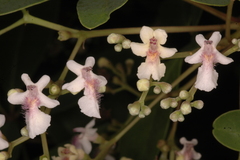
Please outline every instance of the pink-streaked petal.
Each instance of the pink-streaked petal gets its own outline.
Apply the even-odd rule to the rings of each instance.
[[[196,35],[195,39],[199,46],[202,46],[200,47],[204,46],[204,43],[206,40],[202,34],[197,34],[199,35]]]
[[[149,45],[148,44],[144,44],[140,43],[131,42],[130,46],[131,48],[133,53],[138,56],[145,57],[146,57]]]
[[[93,74],[92,76],[94,80],[95,78],[98,82],[98,86],[101,87],[106,85],[107,83],[107,81],[105,77]]]
[[[9,94],[7,101],[8,99],[9,103],[16,105],[21,104],[23,104],[25,99],[28,94],[28,91],[24,91],[26,92],[18,92],[12,93],[10,96]]]
[[[59,101],[52,99],[48,97],[41,93],[39,93],[39,97],[38,97],[40,101],[42,106],[44,106],[48,108],[53,108],[60,104]]]
[[[67,63],[67,65],[68,69],[72,71],[74,73],[79,76],[82,76],[82,72],[81,72],[83,67],[85,67],[83,65],[79,64],[73,60],[69,60]]]
[[[92,148],[91,142],[86,138],[88,137],[83,137],[80,142],[82,145],[83,149],[87,155],[88,154],[91,152]]]
[[[167,35],[166,31],[161,29],[158,29],[153,32],[153,36],[157,39],[157,44],[165,44],[167,40]]]
[[[195,160],[199,160],[201,158],[201,154],[197,152],[194,150],[193,151],[193,159]]]
[[[160,47],[159,45],[158,50],[160,53],[160,57],[163,58],[167,58],[173,56],[177,51],[177,49],[175,48],[168,48],[161,46]]]
[[[218,74],[212,67],[208,67],[202,66],[198,68],[198,70],[197,79],[195,83],[195,87],[199,89],[200,90],[202,90],[208,92],[215,88],[216,88],[217,84]]]
[[[95,124],[95,118],[91,120],[85,127],[87,129],[92,128]]]
[[[75,132],[79,132],[80,133],[85,132],[85,128],[81,127],[77,127],[72,130]]]
[[[85,67],[90,67],[88,66],[93,67],[95,63],[95,61],[94,57],[87,57],[87,58],[85,62]]]
[[[166,68],[164,64],[162,63],[157,64],[145,63],[140,63],[142,64],[138,67],[138,71],[137,75],[139,79],[150,79],[151,75],[154,80],[158,80],[158,81],[164,76]]]
[[[140,31],[140,37],[144,44],[149,44],[150,43],[150,39],[153,38],[153,32],[154,32],[152,28],[145,26],[144,25]]]
[[[208,39],[213,42],[212,43],[216,48],[217,45],[220,41],[222,36],[221,36],[220,32],[214,32],[210,38]]]
[[[9,147],[9,143],[5,140],[1,138],[0,138],[0,150],[2,150],[5,149]],[[0,135],[3,133],[0,133]],[[1,131],[0,131],[1,132]]]
[[[39,91],[41,91],[46,87],[50,80],[50,77],[46,75],[44,75],[44,77],[43,75],[35,85],[37,86]]]
[[[215,57],[216,63],[218,63],[226,65],[234,61],[232,60],[234,59],[225,56],[219,52],[215,49],[214,51],[215,53]]]
[[[0,115],[0,126],[1,128],[4,124],[6,119],[5,116],[6,115],[0,114]]]
[[[84,96],[80,98],[78,102],[79,106],[81,110],[81,112],[90,117],[101,118],[100,115],[99,110],[99,106],[97,101],[98,100],[91,96]]]
[[[95,136],[93,135],[98,134],[96,133],[97,129],[98,128],[87,128],[86,131],[85,136],[90,137]]]
[[[26,86],[31,85],[35,85],[32,81],[28,74],[24,73],[21,75],[22,82],[23,81]]]
[[[76,78],[76,79],[69,83],[64,84],[62,87],[62,89],[66,89],[68,90],[73,94],[75,94],[79,92],[84,88],[85,80],[81,77],[80,76]]]
[[[192,64],[201,63],[202,61],[201,55],[203,54],[203,48],[202,48],[197,51],[197,52],[190,56],[188,56],[184,59],[185,61],[186,62],[190,64]]]
[[[51,116],[44,113],[37,108],[31,108],[27,111],[26,112],[25,117],[26,119],[27,129],[29,133],[29,137],[32,139],[36,137],[35,136],[39,135],[45,132],[50,125]]]

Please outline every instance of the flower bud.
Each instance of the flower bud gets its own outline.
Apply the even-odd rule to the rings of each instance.
[[[107,42],[110,44],[122,43],[123,40],[126,39],[123,35],[114,33],[111,33],[107,38]]]
[[[106,86],[101,86],[98,91],[100,93],[104,93],[106,90]]]
[[[145,115],[142,111],[138,114],[139,118],[145,118]]]
[[[49,87],[49,91],[50,95],[58,95],[60,93],[61,89],[57,84],[53,84]]]
[[[129,49],[130,47],[131,41],[128,39],[124,39],[122,43],[122,47],[125,49]]]
[[[147,79],[141,79],[137,81],[137,87],[139,91],[143,92],[144,91],[148,91],[150,86],[149,80]]]
[[[23,90],[16,88],[17,89],[12,89],[8,91],[7,96],[10,96],[11,94],[23,92]]]
[[[101,59],[100,57],[98,61],[98,65],[100,68],[104,67],[108,68],[112,68],[112,64],[111,63],[107,58],[103,57],[101,57]]]
[[[4,151],[1,151],[0,154],[0,160],[6,160],[10,157],[9,156],[8,152]]]
[[[161,92],[161,88],[159,86],[155,86],[153,90],[153,91],[155,94],[159,94]]]
[[[114,46],[114,50],[117,52],[121,52],[122,50],[122,45],[121,44],[117,44]]]
[[[140,108],[141,104],[137,101],[132,104],[129,104],[128,107],[129,113],[134,116],[139,114],[140,110]]]
[[[148,106],[144,105],[141,107],[141,109],[142,113],[146,116],[148,116],[151,112],[151,110]]]
[[[189,98],[190,95],[188,91],[184,90],[183,90],[179,93],[179,97],[184,100],[187,100],[185,99]]]
[[[116,76],[114,76],[112,82],[114,83],[112,84],[121,85],[122,84],[121,80]]]
[[[159,85],[163,93],[167,94],[168,93],[172,90],[172,86],[168,83],[164,82],[159,82]]]
[[[170,104],[170,107],[175,108],[178,106],[178,103],[175,98],[174,98]]]
[[[24,136],[28,137],[29,136],[28,129],[27,131],[26,127],[23,127],[20,131],[21,135]]]
[[[180,122],[183,122],[185,119],[183,115],[181,113],[178,118],[179,123]]]
[[[181,105],[180,109],[183,115],[187,115],[187,114],[191,113],[192,109],[189,102],[185,101],[181,104]]]
[[[168,107],[173,107],[174,109],[175,105],[178,106],[174,103],[178,103],[177,102],[175,98],[166,98],[162,100],[161,100],[160,104],[161,108],[166,109],[170,108]]]
[[[201,100],[197,100],[193,102],[190,104],[193,108],[194,107],[198,109],[202,109],[204,105],[204,102]]]
[[[173,122],[177,122],[179,118],[180,114],[181,116],[182,114],[180,110],[177,110],[175,111],[170,114],[170,118]]]
[[[67,31],[62,31],[64,30],[58,32],[59,36],[58,35],[58,40],[62,41],[66,41],[67,40],[71,37],[71,33]]]
[[[131,73],[134,62],[132,59],[127,59],[125,62],[127,73],[127,75],[130,75]]]
[[[233,38],[232,41],[233,44],[237,44],[238,40],[235,38]]]

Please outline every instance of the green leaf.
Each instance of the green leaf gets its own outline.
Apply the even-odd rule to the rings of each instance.
[[[103,24],[109,20],[110,18],[110,14],[114,11],[118,9],[124,5],[127,1],[128,0],[79,0],[77,4],[77,9],[78,17],[80,21],[83,26],[89,29],[92,29],[97,27]]]
[[[207,5],[216,6],[227,6],[230,2],[230,0],[192,0],[192,1]]]
[[[240,117],[240,110],[234,110],[225,113],[221,115],[214,121],[213,126],[214,127],[213,132],[214,137],[223,145],[233,150],[240,151]]]
[[[12,13],[29,7],[42,3],[48,0],[0,0],[0,15],[4,15]]]

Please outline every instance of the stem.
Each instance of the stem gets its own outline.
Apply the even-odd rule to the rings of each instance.
[[[78,40],[69,58],[69,60],[73,60],[78,52],[82,44],[85,39],[84,37],[80,37],[82,38],[78,38]],[[61,74],[59,78],[59,81],[64,81],[65,78],[68,71],[68,70],[67,66],[65,66],[62,73]]]
[[[46,133],[42,133],[44,134],[41,134],[41,139],[43,150],[43,155],[47,157],[48,159],[49,160],[50,160],[50,156],[48,148],[48,145],[46,137]]]
[[[26,136],[23,136],[11,142],[10,143],[8,150],[9,157],[11,158],[12,156],[12,152],[14,148],[15,147],[20,144],[24,142],[30,138]]]
[[[19,20],[5,28],[1,30],[0,31],[0,35],[1,35],[19,26],[23,24],[24,24],[24,19],[23,18]]]
[[[234,2],[234,0],[230,0],[230,2],[227,9],[226,24],[225,34],[226,38],[230,41],[231,40],[230,33],[230,25],[232,14],[232,10]]]

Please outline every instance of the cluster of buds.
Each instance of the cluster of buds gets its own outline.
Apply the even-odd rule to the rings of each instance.
[[[121,52],[123,48],[125,49],[129,49],[130,47],[131,41],[122,35],[120,34],[115,33],[111,33],[107,38],[108,43],[111,44],[115,44],[114,48],[116,52]]]
[[[233,40],[232,38],[232,42],[233,44],[238,46],[238,50],[236,51],[240,51],[240,39],[238,39],[234,38]]]
[[[128,109],[130,114],[133,116],[137,115],[141,118],[143,118],[151,113],[151,109],[147,106],[138,101],[137,101],[133,103],[128,105]]]
[[[184,121],[184,115],[190,114],[192,111],[192,107],[199,109],[202,109],[204,104],[203,105],[203,101],[199,100],[198,100],[191,102],[190,102],[193,98],[191,94],[187,91],[186,90],[182,90],[179,94],[179,96],[175,98],[169,98],[163,99],[160,103],[161,108],[166,109],[171,108],[176,108],[178,105],[179,101],[186,100],[182,102],[179,109],[170,114],[170,119],[174,122],[178,121],[180,122]]]

